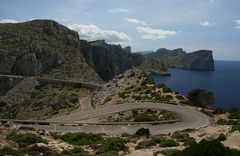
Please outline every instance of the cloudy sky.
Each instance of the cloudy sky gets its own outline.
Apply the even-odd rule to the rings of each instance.
[[[123,46],[130,45],[133,51],[157,50],[159,48],[167,48],[172,49],[181,47],[188,52],[201,49],[208,49],[213,50],[215,59],[234,60],[240,60],[240,0],[0,0],[0,23],[22,22],[33,19],[53,19],[79,32],[81,39],[93,40],[100,39],[105,39],[108,43],[119,44]]]

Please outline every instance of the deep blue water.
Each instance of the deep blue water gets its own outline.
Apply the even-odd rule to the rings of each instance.
[[[240,61],[215,61],[215,72],[203,71],[193,71],[178,69],[172,69],[174,68],[169,69],[171,73],[171,77],[168,77],[153,75],[153,77],[156,83],[163,83],[169,86],[172,90],[177,91],[184,95],[187,95],[187,93],[196,88],[205,89],[214,93],[215,99],[215,103],[211,107],[220,108],[229,108],[233,107],[240,108]]]

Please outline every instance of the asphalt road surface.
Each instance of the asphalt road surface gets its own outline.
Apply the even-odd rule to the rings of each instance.
[[[169,111],[174,112],[176,116],[181,121],[174,123],[154,125],[147,124],[133,125],[92,125],[72,126],[50,125],[32,125],[32,127],[36,128],[50,131],[63,132],[81,132],[104,133],[110,135],[118,135],[124,133],[135,134],[136,130],[143,127],[145,128],[149,128],[151,134],[165,134],[186,129],[195,129],[207,126],[212,123],[212,118],[204,114],[189,107],[185,106],[176,105],[160,103],[142,102],[144,103],[130,103],[114,105],[110,106],[106,106],[102,108],[98,108],[81,112],[76,112],[72,114],[56,117],[46,120],[49,121],[55,121],[74,122],[83,120],[93,118],[104,116],[115,113],[134,109],[145,108],[152,108]]]

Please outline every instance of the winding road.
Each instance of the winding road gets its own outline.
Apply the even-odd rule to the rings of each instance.
[[[186,129],[195,129],[207,126],[212,123],[212,118],[204,114],[189,107],[185,106],[176,105],[160,103],[142,102],[144,103],[130,103],[114,105],[110,106],[106,106],[102,108],[98,108],[81,112],[77,112],[67,115],[51,118],[46,121],[52,122],[56,121],[67,122],[74,122],[83,120],[93,118],[104,116],[115,113],[135,109],[144,108],[148,109],[153,108],[157,109],[170,111],[175,113],[177,118],[180,119],[179,121],[174,123],[153,125],[149,124],[131,125],[108,125],[88,124],[79,126],[75,126],[69,125],[70,126],[52,125],[31,125],[35,128],[51,131],[64,132],[85,132],[100,133],[104,133],[110,135],[116,135],[124,133],[135,134],[136,130],[143,127],[145,128],[149,128],[151,134],[165,134]]]

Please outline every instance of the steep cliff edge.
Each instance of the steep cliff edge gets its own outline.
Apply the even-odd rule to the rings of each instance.
[[[69,78],[81,80],[86,80],[86,75],[91,75],[91,79],[94,81],[100,80],[99,76],[96,73],[86,62],[84,57],[81,52],[80,48],[80,44],[79,37],[78,33],[63,26],[54,21],[50,20],[34,20],[28,22],[12,24],[0,24],[0,73],[3,74],[28,75],[33,76],[42,74],[46,73],[47,76],[69,79]]]
[[[146,57],[151,58],[163,63],[167,66],[169,67],[180,68],[191,70],[200,70],[213,71],[215,70],[214,66],[214,62],[212,54],[212,51],[208,50],[201,50],[190,53],[187,53],[180,48],[179,49],[171,50],[170,50],[162,48],[160,49],[158,49],[155,53],[151,53],[145,54]]]

